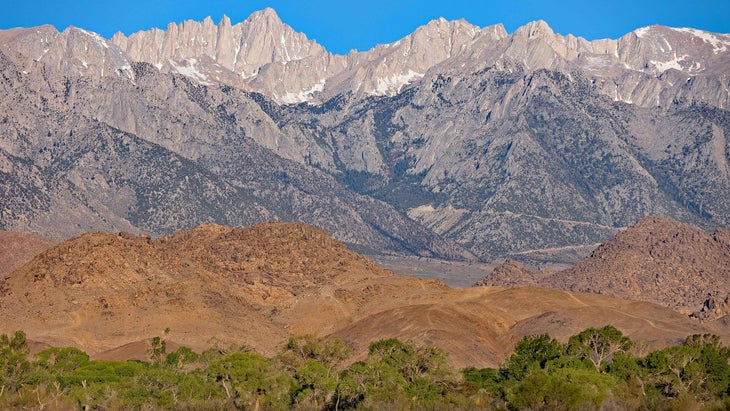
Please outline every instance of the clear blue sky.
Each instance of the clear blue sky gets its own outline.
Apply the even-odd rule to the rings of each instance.
[[[61,30],[72,25],[94,31],[109,39],[117,30],[128,34],[153,27],[165,28],[168,22],[181,22],[188,19],[199,20],[211,15],[216,24],[225,13],[235,23],[240,22],[252,12],[267,7],[273,7],[285,23],[315,39],[329,50],[336,53],[347,53],[350,49],[367,50],[376,44],[391,42],[401,38],[432,19],[444,17],[450,20],[461,18],[480,26],[503,23],[509,33],[528,22],[539,19],[545,20],[557,32],[563,34],[569,33],[589,39],[604,38],[616,38],[638,27],[655,24],[677,27],[692,27],[715,32],[730,33],[730,0],[708,1],[683,0],[645,1],[640,0],[588,1],[507,0],[495,1],[463,0],[371,0],[367,1],[299,0],[212,0],[208,1],[162,0],[56,0],[52,1],[16,0],[1,0],[0,29],[51,24]]]

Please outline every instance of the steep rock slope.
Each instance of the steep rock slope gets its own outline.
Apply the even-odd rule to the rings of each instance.
[[[452,238],[486,259],[507,255],[519,260],[541,260],[548,250],[553,250],[549,260],[571,262],[577,253],[608,238],[618,230],[649,214],[665,215],[707,227],[728,224],[730,197],[728,173],[730,118],[727,111],[702,105],[674,105],[666,108],[646,109],[613,101],[597,93],[596,86],[588,78],[544,70],[527,71],[520,65],[504,67],[489,66],[475,73],[436,74],[394,96],[359,100],[336,99],[321,107],[265,108],[282,130],[323,141],[333,159],[320,160],[315,152],[302,154],[310,162],[334,174],[356,191],[387,201],[442,236]]]
[[[535,288],[502,289],[489,287],[452,289],[439,282],[397,275],[381,268],[332,239],[324,231],[299,223],[267,223],[242,230],[211,224],[156,239],[127,233],[87,233],[61,243],[38,256],[0,283],[0,333],[23,328],[32,340],[56,346],[74,345],[95,354],[140,356],[134,347],[169,327],[168,340],[200,349],[214,345],[245,344],[268,356],[276,352],[291,334],[337,335],[356,348],[353,360],[364,355],[371,340],[395,337],[443,347],[454,366],[498,366],[523,335],[548,332],[562,340],[589,326],[616,325],[628,335],[658,345],[678,342],[689,334],[713,331],[668,309],[656,305],[601,296]]]
[[[572,263],[624,227],[647,215],[663,215],[709,229],[730,224],[730,122],[727,74],[730,38],[722,34],[654,26],[635,30],[619,39],[591,41],[555,34],[545,22],[532,22],[508,35],[501,25],[480,28],[463,21],[433,20],[398,42],[336,57],[281,22],[272,9],[264,10],[239,23],[187,22],[107,40],[75,27],[60,33],[48,26],[0,33],[4,115],[0,128],[0,193],[3,199],[2,226],[61,238],[89,229],[139,230],[160,234],[210,221],[241,226],[272,219],[305,221],[330,230],[336,237],[372,251],[491,260],[506,257],[533,263]],[[117,129],[150,148],[126,170],[119,154],[104,152],[115,144],[94,145],[94,134],[107,127],[112,136]],[[65,140],[77,136],[83,129],[84,162],[65,157]],[[145,156],[156,154],[178,158],[180,167],[169,167]],[[155,169],[173,172],[173,184],[161,188]]]
[[[3,198],[3,226],[61,239],[83,231],[102,228],[163,234],[209,221],[245,226],[268,220],[303,220],[329,229],[341,239],[378,252],[425,253],[450,258],[471,258],[469,253],[429,232],[385,203],[353,193],[325,173],[278,156],[262,146],[267,141],[277,141],[281,134],[247,93],[228,87],[204,87],[180,75],[162,74],[146,63],[134,63],[129,77],[118,71],[84,75],[70,74],[41,59],[22,69],[26,51],[11,52],[26,43],[45,38],[49,33],[25,29],[3,44],[2,64],[4,117],[0,127],[3,138],[0,151]],[[71,29],[57,35],[49,47],[70,42]],[[73,62],[85,56],[74,47],[67,58]],[[116,46],[104,43],[104,49],[117,50]],[[88,35],[83,40],[104,41]]]
[[[178,25],[172,23],[164,30],[155,29],[133,33],[128,37],[118,32],[111,41],[127,53],[133,60],[151,63],[163,71],[184,74],[204,84],[222,83],[263,93],[279,103],[294,104],[306,101],[322,101],[338,94],[351,92],[357,95],[396,95],[404,85],[420,78],[429,68],[450,58],[462,51],[477,37],[488,36],[497,39],[507,35],[502,26],[497,26],[481,29],[464,21],[449,22],[443,19],[434,20],[398,42],[378,46],[366,52],[352,52],[345,56],[331,54],[313,40],[308,39],[281,21],[273,9],[268,8],[254,13],[244,21],[233,25],[225,15],[216,26],[209,17],[202,22],[188,21]]]
[[[699,311],[706,299],[719,300],[726,297],[730,279],[730,232],[722,227],[711,233],[670,219],[657,217],[648,217],[631,226],[597,248],[588,256],[571,268],[555,273],[545,273],[531,272],[529,276],[520,272],[516,276],[497,270],[480,281],[479,285],[519,285],[536,284],[540,286],[569,290],[605,294],[628,299],[648,301],[688,312]]]
[[[548,281],[552,284],[570,284],[569,289],[604,293],[625,298],[646,300],[677,308],[695,309],[700,307],[708,295],[724,297],[730,287],[730,231],[720,228],[713,233],[708,233],[688,225],[664,218],[649,217],[640,221],[599,247],[589,256],[570,269],[557,273]]]

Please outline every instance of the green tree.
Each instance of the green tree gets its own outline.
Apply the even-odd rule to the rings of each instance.
[[[496,394],[499,392],[500,384],[504,381],[498,369],[486,368],[478,369],[474,367],[468,367],[462,370],[463,380],[463,384],[462,388],[468,393],[474,393],[480,390],[484,390],[489,393]]]
[[[299,406],[310,406],[318,408],[324,407],[331,399],[332,395],[337,387],[338,379],[329,372],[327,366],[321,362],[313,359],[307,359],[296,371],[294,376],[296,383],[292,393],[295,404]]]
[[[149,367],[137,375],[131,388],[123,391],[122,396],[127,406],[138,407],[149,405],[166,409],[179,409],[186,405],[196,408],[206,403],[213,405],[219,400],[224,400],[224,398],[214,385],[206,380],[203,374],[199,372],[183,372],[177,369],[158,367]]]
[[[373,342],[370,346],[367,361],[354,364],[342,373],[342,377],[336,391],[335,400],[336,408],[343,406],[351,407],[360,406],[377,409],[384,408],[429,408],[445,400],[447,396],[456,386],[456,377],[447,365],[445,352],[435,347],[417,345],[411,341],[403,342],[397,339],[387,339]]]
[[[546,334],[525,337],[515,346],[515,352],[510,356],[505,365],[501,368],[500,373],[507,379],[511,378],[517,380],[524,378],[531,369],[545,369],[548,362],[561,358],[565,352],[565,346]]]
[[[376,409],[382,408],[401,409],[408,409],[409,401],[406,391],[407,382],[403,375],[395,368],[382,361],[374,361],[369,357],[367,361],[354,363],[350,367],[343,371],[333,399],[333,409],[355,408]]]
[[[286,409],[290,403],[289,393],[293,384],[292,379],[280,370],[273,366],[271,361],[255,353],[238,351],[224,355],[212,361],[207,369],[207,374],[211,380],[216,382],[223,391],[228,399],[237,407],[249,408]]]
[[[59,380],[63,386],[69,389],[69,395],[80,407],[101,408],[110,408],[115,409],[126,408],[124,394],[136,389],[136,378],[150,367],[149,363],[138,361],[119,361],[95,360],[87,363],[69,373],[59,376]]]
[[[605,363],[611,361],[615,354],[626,352],[632,347],[632,341],[621,333],[622,332],[609,324],[601,328],[589,328],[574,336],[570,337],[568,344],[568,352],[582,359],[589,360],[594,366],[597,371],[603,371],[603,367]]]
[[[315,360],[325,365],[327,369],[327,375],[332,376],[336,368],[347,358],[351,355],[353,349],[348,346],[339,338],[334,337],[326,338],[321,337],[309,334],[311,335],[295,336],[290,338],[281,353],[279,358],[294,371],[308,360]]]
[[[59,348],[54,348],[47,349],[35,354],[35,358],[34,367],[38,377],[39,385],[45,384],[45,391],[48,403],[53,403],[58,405],[58,401],[62,395],[66,396],[70,388],[68,384],[61,384],[62,379],[80,368],[85,366],[90,362],[88,354],[76,348],[71,347]],[[36,393],[40,403],[41,393]]]
[[[131,379],[138,375],[145,369],[149,367],[149,363],[138,361],[121,361],[95,360],[87,363],[60,378],[64,384],[83,385],[89,385],[93,383],[101,384],[112,383],[117,383]]]
[[[148,352],[153,363],[158,365],[162,364],[166,354],[166,341],[163,337],[155,336],[150,341],[151,346]]]
[[[610,375],[598,373],[592,368],[584,369],[567,367],[553,370],[549,373],[543,370],[535,369],[531,370],[524,379],[508,390],[506,397],[512,408],[519,409],[543,410],[548,409],[596,409],[607,397],[616,383],[615,379]]]
[[[89,363],[89,355],[77,348],[71,347],[58,348],[54,347],[39,352],[34,356],[36,361],[37,366],[45,370],[49,373],[57,375],[65,375]]]
[[[719,337],[709,334],[689,336],[681,346],[668,347],[650,354],[644,359],[643,363],[650,375],[651,381],[656,387],[660,388],[663,394],[670,397],[678,397],[686,392],[695,396],[699,400],[705,401],[727,395],[730,384],[730,366],[728,362],[730,355],[730,350],[722,345]]]
[[[447,368],[446,356],[444,352],[439,348],[431,346],[421,346],[417,345],[411,341],[403,342],[397,339],[387,339],[372,343],[369,347],[369,362],[382,362],[396,369],[408,382],[412,382],[421,377],[428,377],[432,379],[440,379],[440,377],[451,377],[451,371]]]
[[[164,362],[166,367],[176,369],[182,369],[185,365],[197,363],[201,358],[201,356],[188,347],[181,346],[176,350],[167,354]]]
[[[6,334],[0,335],[0,394],[5,390],[17,391],[25,384],[31,382],[32,378],[31,368],[31,364],[27,359],[29,351],[25,333],[22,331],[16,331],[11,338]]]
[[[294,375],[295,385],[292,390],[292,398],[296,405],[321,408],[331,401],[337,404],[337,399],[332,398],[336,393],[340,375],[338,368],[342,361],[350,356],[353,350],[338,338],[324,338],[313,335],[292,336],[283,349],[278,358]]]

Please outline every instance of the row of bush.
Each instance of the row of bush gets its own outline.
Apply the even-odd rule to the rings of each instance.
[[[266,358],[244,347],[214,348],[198,354],[185,346],[168,353],[164,337],[151,339],[150,361],[119,361],[91,360],[87,354],[75,348],[49,348],[30,357],[25,334],[21,331],[0,337],[0,409],[293,409],[533,409],[726,409],[730,407],[730,351],[715,335],[692,335],[681,345],[650,352],[626,337],[613,326],[586,329],[563,344],[545,335],[527,336],[516,345],[514,354],[498,369],[469,368],[456,372],[448,366],[446,355],[441,349],[393,339],[377,341],[370,345],[367,360],[344,365],[353,351],[339,339],[310,336],[293,337],[276,357]]]

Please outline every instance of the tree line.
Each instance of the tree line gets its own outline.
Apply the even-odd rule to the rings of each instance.
[[[524,337],[516,346],[513,354],[497,369],[472,367],[457,371],[448,366],[446,353],[439,348],[396,339],[386,339],[371,343],[365,360],[347,364],[353,350],[341,340],[308,335],[292,337],[276,356],[267,358],[244,346],[210,349],[198,354],[186,346],[167,353],[165,337],[154,337],[150,342],[149,361],[123,361],[93,360],[83,351],[70,347],[45,349],[31,357],[25,335],[22,331],[0,336],[0,409],[136,409],[217,410],[240,409],[263,410],[303,409],[330,410],[361,409],[437,410],[466,409],[524,410],[661,409],[730,409],[730,351],[715,334],[691,335],[680,345],[648,352],[643,344],[632,341],[611,325],[600,328],[589,328],[572,337],[564,344],[544,334]]]

